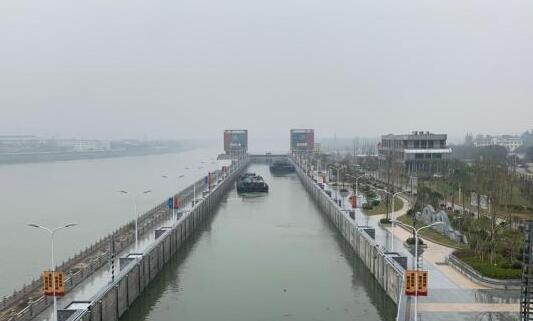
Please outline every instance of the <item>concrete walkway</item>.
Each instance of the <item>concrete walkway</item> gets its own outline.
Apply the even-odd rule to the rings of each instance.
[[[484,289],[485,287],[475,283],[461,273],[444,263],[448,255],[452,254],[455,249],[439,244],[430,241],[424,238],[424,241],[427,245],[424,251],[423,256],[425,260],[435,265],[438,270],[445,275],[460,288],[469,289]],[[395,225],[394,229],[391,225],[384,228],[392,234],[403,243],[410,237],[412,237],[412,233],[400,226]],[[408,199],[402,198],[403,206],[400,210],[393,212],[391,218],[396,219],[401,216],[406,215],[409,208]],[[378,220],[385,217],[385,215],[377,215]]]
[[[427,245],[424,251],[423,256],[425,260],[435,265],[438,270],[445,275],[460,288],[469,289],[483,289],[484,287],[473,282],[468,278],[459,272],[447,265],[445,262],[446,257],[451,254],[455,249],[444,246],[430,241],[424,238],[424,241]],[[398,226],[394,228],[390,227],[385,228],[389,233],[393,233],[395,237],[403,243],[410,237],[412,237],[412,234],[403,228]]]
[[[475,283],[463,275],[444,263],[447,256],[452,253],[454,249],[425,240],[427,246],[423,254],[423,269],[429,271],[429,295],[425,297],[419,297],[419,320],[453,321],[480,320],[501,320],[510,321],[519,320],[519,291],[509,291],[489,289]],[[386,214],[367,216],[359,207],[356,211],[356,222],[360,225],[367,225],[375,229],[375,240],[386,249],[408,257],[408,267],[414,266],[414,257],[403,244],[412,234],[402,227],[384,226],[378,223]],[[391,217],[395,219],[406,214],[409,208],[408,200],[402,197],[403,207],[399,210],[392,213]],[[350,207],[348,202],[344,202],[346,208]],[[415,311],[412,302],[410,311]]]
[[[504,312],[519,313],[519,305],[515,304],[503,304],[493,303],[489,304],[485,303],[425,303],[419,305],[419,311],[424,312],[444,312],[453,311],[465,313],[466,312],[470,313],[493,312]]]
[[[108,263],[96,271],[84,281],[67,293],[64,297],[58,298],[58,309],[62,309],[67,305],[73,301],[88,301],[95,295],[105,286],[111,282],[111,277],[110,264]],[[154,226],[151,231],[139,236],[139,244],[137,250],[135,244],[132,244],[117,254],[115,261],[115,276],[119,273],[120,269],[119,262],[119,257],[124,257],[131,253],[143,252],[146,249],[155,241],[155,235],[154,231],[159,228],[172,225],[174,219],[170,218]],[[53,304],[32,319],[38,321],[53,321]],[[190,209],[192,202],[188,202],[185,206],[185,208]],[[185,215],[183,215],[176,221],[178,222],[183,219]]]

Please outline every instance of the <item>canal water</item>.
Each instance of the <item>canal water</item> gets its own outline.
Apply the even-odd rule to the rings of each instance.
[[[220,168],[222,162],[215,160],[219,148],[206,148],[169,154],[114,158],[0,165],[0,254],[0,299],[12,293],[15,288],[20,289],[23,283],[38,277],[43,270],[48,270],[50,259],[50,238],[43,231],[28,227],[28,222],[53,227],[72,222],[79,224],[70,230],[59,231],[56,236],[56,262],[61,262],[134,218],[132,198],[119,193],[119,189],[135,193],[150,189],[152,192],[139,198],[137,203],[140,214],[160,203],[172,193],[179,191],[215,168]],[[170,177],[164,180],[163,175]]]
[[[262,175],[270,186],[270,191],[267,195],[255,196],[239,196],[233,188],[216,212],[155,280],[121,319],[123,321],[151,321],[180,320],[195,321],[216,320],[220,321],[325,320],[331,321],[342,320],[394,320],[395,312],[394,304],[388,298],[330,223],[320,213],[311,201],[296,175],[272,177],[266,165],[253,165],[247,170]]]

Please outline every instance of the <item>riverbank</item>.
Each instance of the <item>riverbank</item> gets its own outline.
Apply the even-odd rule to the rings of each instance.
[[[132,157],[178,153],[195,150],[195,147],[189,146],[184,146],[179,148],[159,149],[122,150],[85,152],[47,152],[25,153],[4,153],[0,154],[0,165],[7,164],[32,163],[79,160],[94,159],[119,158],[122,157]]]

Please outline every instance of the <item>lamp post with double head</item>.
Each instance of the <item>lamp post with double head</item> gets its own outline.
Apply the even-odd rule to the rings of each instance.
[[[175,193],[173,192],[171,192],[172,198],[172,203],[173,201],[172,208],[172,213],[173,225],[175,225],[177,219],[174,206],[175,202],[174,201]],[[178,182],[186,175],[180,175],[176,177],[175,178],[176,182]],[[160,176],[164,179],[171,179],[173,178],[166,175],[165,175]]]
[[[440,221],[439,222],[435,222],[431,224],[423,226],[417,229],[413,226],[404,223],[399,221],[395,221],[396,223],[412,230],[414,235],[415,241],[415,252],[413,265],[415,270],[415,302],[414,306],[415,312],[415,316],[414,321],[418,321],[418,309],[417,311],[418,305],[418,274],[419,266],[418,262],[419,260],[418,239],[418,235],[421,230],[434,226],[439,225],[444,223]]]
[[[367,173],[361,174],[363,175],[356,176],[349,174],[345,173],[346,176],[352,177],[355,181],[355,195],[357,198],[358,194],[358,180],[363,177],[368,175]]]
[[[58,227],[51,229],[37,224],[29,223],[28,226],[35,228],[41,229],[49,233],[51,241],[51,254],[50,269],[52,273],[53,303],[53,316],[52,320],[57,321],[57,299],[55,289],[56,291],[55,276],[55,250],[54,237],[56,232],[60,230],[76,226],[78,224],[73,223]]]
[[[394,217],[393,218],[393,214],[395,211],[395,197],[406,192],[402,191],[400,191],[393,194],[392,195],[392,200],[391,219],[391,226],[393,237],[392,236],[391,247],[391,251],[394,251],[394,237],[395,221],[396,221]]]
[[[337,203],[339,198],[338,196],[339,194],[340,184],[339,180],[340,176],[340,169],[338,165],[328,165],[329,168],[332,168],[336,170],[336,183],[335,196],[335,200]]]
[[[145,190],[145,191],[135,194],[132,198],[133,203],[134,207],[134,212],[135,232],[135,251],[138,251],[138,221],[137,204],[137,200],[141,195],[145,195],[146,194],[151,193],[151,190]],[[129,195],[131,193],[125,190],[120,190],[119,192],[125,195]]]

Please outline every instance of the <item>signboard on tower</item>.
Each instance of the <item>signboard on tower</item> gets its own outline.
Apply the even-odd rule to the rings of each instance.
[[[314,134],[314,129],[290,129],[290,147],[292,152],[301,152],[310,153],[314,152],[315,147]]]
[[[247,130],[243,129],[237,130],[224,130],[224,150],[226,154],[246,153],[248,149],[248,134]]]

